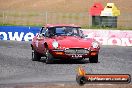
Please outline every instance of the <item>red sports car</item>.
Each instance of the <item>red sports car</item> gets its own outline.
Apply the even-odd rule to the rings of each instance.
[[[79,26],[73,24],[69,25],[63,24],[56,24],[58,25],[52,24],[48,24],[44,27],[42,27],[39,34],[33,38],[31,46],[32,50],[33,50],[32,55],[32,60],[34,61],[38,61],[42,58],[40,57],[46,57],[46,63],[54,63],[52,62],[56,59],[71,60],[82,60],[86,58],[89,58],[89,61],[92,63],[97,63],[98,61],[98,55],[100,48],[99,43],[93,39],[91,38],[86,38],[86,37],[83,33]]]

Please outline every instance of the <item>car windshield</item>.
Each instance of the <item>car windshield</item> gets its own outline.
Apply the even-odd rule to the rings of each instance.
[[[82,32],[81,32],[79,27],[54,27],[56,28],[52,28],[52,32],[54,29],[54,34],[58,36],[65,36],[63,35],[70,36],[82,36]]]

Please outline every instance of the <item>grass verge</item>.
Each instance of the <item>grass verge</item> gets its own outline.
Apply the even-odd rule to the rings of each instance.
[[[82,29],[90,29],[101,30],[99,29],[103,30],[101,29],[108,30],[132,30],[132,27],[127,28],[125,27],[120,27],[114,28],[106,27],[92,26],[82,25],[82,27],[81,25]],[[29,25],[21,24],[23,25],[15,24],[4,24],[0,23],[0,26],[32,26],[30,27],[35,26],[40,27],[44,25],[41,24],[27,24]]]

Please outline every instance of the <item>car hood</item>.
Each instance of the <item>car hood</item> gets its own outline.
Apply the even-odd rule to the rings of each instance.
[[[93,41],[93,39],[86,39],[75,36],[57,36],[59,37],[55,37],[55,39],[59,44],[60,47],[67,48],[87,48],[91,47],[91,45]]]

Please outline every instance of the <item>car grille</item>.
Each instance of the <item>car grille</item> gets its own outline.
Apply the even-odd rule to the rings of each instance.
[[[76,55],[74,54],[78,55],[76,54],[83,55],[90,53],[89,52],[89,50],[87,49],[79,49],[81,48],[76,49],[72,48],[74,49],[67,49],[65,50],[65,54],[70,55]]]

